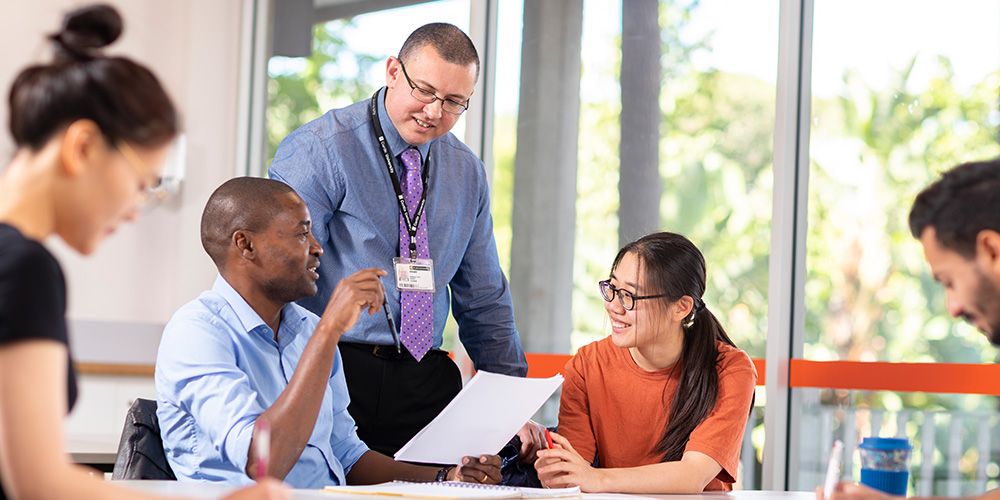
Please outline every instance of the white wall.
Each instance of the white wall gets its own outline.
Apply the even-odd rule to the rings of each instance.
[[[122,228],[89,258],[82,258],[56,240],[49,244],[62,263],[67,278],[73,346],[79,361],[153,363],[161,329],[174,310],[210,286],[216,271],[199,243],[200,214],[210,192],[236,170],[238,95],[241,54],[242,0],[112,0],[125,18],[126,32],[108,52],[128,55],[148,65],[161,78],[182,113],[187,142],[186,175],[179,197],[145,214],[138,223]],[[3,92],[0,115],[4,130],[0,137],[0,155],[4,165],[14,152],[8,129],[7,93],[14,77],[26,64],[49,61],[49,48],[43,36],[58,29],[63,12],[83,2],[61,0],[7,1],[0,10],[0,82]],[[89,376],[81,377],[81,398],[67,428],[70,442],[88,442],[88,449],[103,451],[115,449],[126,409],[132,398],[154,396],[150,378]]]
[[[55,240],[50,246],[64,265],[68,283],[70,319],[86,321],[74,330],[75,340],[86,354],[115,349],[114,340],[98,336],[101,322],[140,324],[138,330],[157,331],[175,309],[211,285],[216,270],[200,247],[198,232],[201,211],[210,192],[235,171],[236,155],[241,22],[243,5],[242,0],[172,0],[168,2],[145,0],[113,0],[125,18],[125,35],[107,52],[126,54],[150,66],[162,80],[181,111],[187,139],[186,176],[179,197],[145,214],[138,223],[120,229],[94,255],[83,259]],[[0,17],[0,42],[5,54],[0,60],[0,81],[4,97],[0,110],[4,131],[0,140],[0,157],[9,159],[14,150],[7,129],[7,90],[19,70],[29,63],[48,61],[50,51],[43,35],[57,30],[63,12],[83,2],[59,0],[5,2]],[[139,363],[153,360],[133,359]]]

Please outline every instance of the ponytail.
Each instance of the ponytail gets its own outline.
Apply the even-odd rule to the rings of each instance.
[[[117,40],[123,30],[123,19],[112,6],[100,4],[82,7],[66,14],[60,31],[48,37],[55,47],[52,63],[29,66],[14,79],[8,98],[10,112],[9,127],[17,147],[39,150],[56,134],[77,120],[93,120],[111,145],[123,141],[146,147],[155,147],[167,144],[179,131],[179,120],[174,105],[158,80],[148,68],[125,57],[106,57],[101,50]]]

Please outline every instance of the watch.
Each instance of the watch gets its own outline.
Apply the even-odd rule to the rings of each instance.
[[[455,466],[453,465],[449,465],[440,469],[437,473],[435,478],[435,482],[444,482],[448,480],[448,476],[450,472]]]

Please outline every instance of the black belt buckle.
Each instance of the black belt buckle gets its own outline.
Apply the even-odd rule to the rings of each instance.
[[[395,345],[380,345],[376,344],[371,346],[371,352],[373,356],[382,359],[388,359],[393,360],[404,359],[408,357],[408,351],[401,349],[401,352],[396,350]]]

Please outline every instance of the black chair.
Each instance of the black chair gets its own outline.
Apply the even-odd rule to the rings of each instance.
[[[167,461],[163,448],[156,411],[157,407],[156,401],[144,399],[135,399],[127,414],[111,479],[120,480],[147,479],[152,480],[177,480]]]

